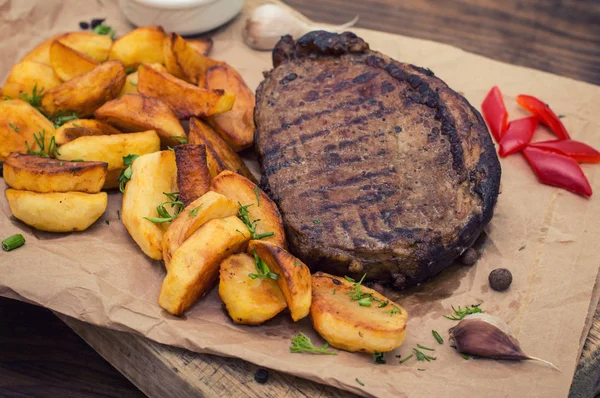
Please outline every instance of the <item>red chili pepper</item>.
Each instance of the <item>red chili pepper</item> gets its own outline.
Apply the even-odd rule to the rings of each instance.
[[[521,150],[529,144],[538,125],[539,121],[538,117],[529,117],[511,121],[500,141],[500,147],[499,152],[500,156],[504,157]]]
[[[578,163],[569,157],[558,153],[550,152],[529,146],[523,150],[523,154],[540,181],[545,184],[559,187],[590,198],[592,194],[592,189],[587,179]]]
[[[533,96],[525,95],[518,95],[517,100],[518,104],[540,119],[540,121],[551,129],[559,139],[570,139],[570,137],[562,122],[554,112],[550,109],[548,105]]]
[[[572,140],[553,140],[551,141],[537,142],[530,145],[532,147],[552,152],[560,153],[569,157],[580,163],[600,163],[600,152],[588,145],[578,141]]]
[[[500,140],[507,127],[508,114],[504,104],[502,95],[498,87],[494,86],[489,92],[482,103],[482,112],[485,119],[496,142],[500,142]]]

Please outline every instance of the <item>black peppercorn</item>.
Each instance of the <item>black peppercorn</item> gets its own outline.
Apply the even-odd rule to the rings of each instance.
[[[99,19],[101,18],[93,18],[91,22],[91,28],[93,29],[99,25],[101,25],[105,20],[105,18]]]
[[[269,372],[268,370],[263,368],[259,368],[254,374],[254,378],[257,383],[264,384],[268,381],[269,376]]]
[[[393,287],[396,289],[402,289],[405,287],[406,281],[406,277],[403,275],[399,273],[392,273],[393,283]]]
[[[476,263],[478,259],[478,255],[477,251],[473,248],[469,248],[459,257],[459,261],[464,265],[472,265]]]
[[[89,23],[85,21],[81,21],[80,23],[79,21],[79,25],[82,30],[85,30],[89,29]]]
[[[489,283],[492,289],[496,291],[504,291],[508,289],[512,282],[512,276],[511,272],[507,269],[503,268],[499,268],[492,271],[489,275]]]

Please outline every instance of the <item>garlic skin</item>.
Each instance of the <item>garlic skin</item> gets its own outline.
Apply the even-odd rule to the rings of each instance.
[[[270,3],[266,3],[256,8],[247,19],[243,32],[243,37],[244,41],[249,47],[259,50],[272,50],[281,37],[287,34],[297,38],[313,30],[325,30],[331,32],[340,32],[354,25],[358,20],[358,16],[351,21],[345,24],[336,26],[331,25],[317,24],[296,11],[290,7],[283,5]]]
[[[476,356],[495,359],[512,360],[536,360],[547,364],[555,369],[559,370],[556,366],[549,362],[526,354],[521,349],[518,341],[514,336],[509,326],[499,318],[485,313],[478,313],[466,316],[454,327],[449,330],[449,338],[450,344],[456,348],[459,352]]]

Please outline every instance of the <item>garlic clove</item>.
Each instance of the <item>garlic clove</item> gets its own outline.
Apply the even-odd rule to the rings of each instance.
[[[325,30],[331,32],[340,32],[352,26],[358,21],[358,16],[346,24],[335,26],[315,23],[290,7],[282,4],[266,3],[256,8],[247,19],[243,32],[243,38],[245,43],[250,47],[259,50],[269,50],[273,49],[281,37],[287,34],[297,38],[313,30]]]
[[[513,335],[508,325],[500,319],[491,315],[482,313],[467,316],[454,327],[449,329],[450,339],[450,344],[456,348],[459,352],[476,356],[495,359],[514,360],[536,360],[547,364],[555,369],[559,370],[556,366],[549,362],[538,358],[529,356],[523,352],[518,341]]]

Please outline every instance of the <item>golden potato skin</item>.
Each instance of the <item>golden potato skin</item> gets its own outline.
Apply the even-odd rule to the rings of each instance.
[[[175,155],[169,150],[147,154],[139,157],[133,161],[131,179],[126,185],[122,203],[121,219],[132,238],[146,255],[153,259],[159,260],[163,259],[162,250],[162,241],[164,233],[168,227],[168,223],[160,223],[156,224],[143,217],[159,217],[156,208],[160,204],[169,200],[163,193],[177,192]],[[171,206],[166,206],[168,211],[172,211]]]
[[[204,37],[197,39],[186,39],[187,43],[198,52],[205,57],[209,55],[209,54],[212,49],[214,43],[211,37]]]
[[[50,48],[50,64],[55,74],[63,81],[69,80],[74,77],[90,71],[96,67],[99,63],[83,54],[67,46],[59,41],[55,41]]]
[[[186,144],[178,145],[174,148],[177,166],[177,178],[179,190],[179,198],[186,206],[206,193],[209,189],[211,183],[211,179],[206,160],[206,149],[205,145]]]
[[[202,144],[206,146],[207,152],[207,161],[209,169],[213,178],[223,171],[229,170],[242,175],[255,183],[257,182],[255,178],[239,156],[220,135],[216,133],[214,129],[202,120],[195,118],[191,118],[189,124],[189,133],[188,142],[192,144]]]
[[[125,84],[124,85],[119,95],[119,98],[127,94],[139,94],[139,93],[137,89],[138,77],[138,73],[137,71],[127,75]]]
[[[3,95],[7,96],[13,99],[19,99],[22,93],[31,94],[34,88],[36,88],[37,93],[45,92],[55,87],[59,86],[62,82],[50,66],[38,62],[30,61],[21,61],[13,66],[3,88]]]
[[[303,263],[284,249],[274,244],[260,240],[251,240],[247,252],[253,254],[255,250],[257,255],[268,265],[271,271],[279,275],[277,282],[285,298],[293,320],[297,321],[305,317],[309,314],[311,305],[311,276],[309,268]]]
[[[131,154],[143,155],[160,151],[160,140],[155,131],[151,130],[144,132],[136,133],[105,135],[82,136],[59,147],[60,154],[56,158],[63,160],[70,160],[81,159],[85,161],[101,161],[108,163],[108,170],[104,188],[106,189],[118,187],[118,177],[124,166],[123,161],[123,157]]]
[[[189,204],[169,226],[163,238],[163,246],[162,250],[163,258],[167,270],[169,270],[170,262],[173,255],[182,244],[188,238],[200,227],[210,220],[220,218],[224,218],[237,215],[239,207],[237,203],[226,197],[215,192],[209,191],[194,201]]]
[[[254,124],[254,117],[255,97],[253,92],[246,84],[243,78],[234,68],[229,65],[224,63],[209,68],[206,72],[206,88],[214,90],[218,89],[222,89],[235,95],[235,102],[231,110],[224,113],[211,116],[208,121],[230,146],[236,151],[240,151],[253,146],[255,125]]]
[[[361,286],[361,291],[377,298],[382,302],[373,301],[370,307],[360,306],[357,301],[352,300],[348,293],[354,290],[353,283],[339,277],[320,272],[316,272],[312,277],[312,303],[310,311],[311,319],[315,329],[331,346],[348,351],[354,352],[358,351],[370,353],[377,352],[388,352],[400,346],[404,341],[406,334],[406,324],[408,316],[406,310],[373,289]],[[399,312],[393,314],[389,313],[395,306]],[[386,306],[379,308],[380,303],[389,302]]]
[[[287,245],[282,218],[276,205],[264,192],[248,179],[238,174],[228,171],[224,171],[212,180],[211,186],[210,190],[220,193],[238,203],[245,205],[254,204],[248,208],[250,221],[259,220],[256,226],[256,233],[275,232],[275,234],[260,240],[264,242],[269,242],[286,249]],[[257,191],[260,199],[260,206],[257,201],[256,193]]]
[[[125,82],[126,75],[124,65],[119,61],[109,61],[99,65],[87,73],[78,76],[50,90],[46,91],[42,100],[42,107],[45,113],[53,116],[59,112],[75,112],[81,117],[91,116],[95,110],[101,107],[105,102],[117,97],[121,90]]]
[[[181,142],[172,137],[186,137],[185,132],[175,113],[171,110],[167,104],[160,99],[131,94],[126,94],[119,98],[107,102],[98,109],[94,114],[97,119],[114,126],[124,132],[136,132],[150,130],[154,130],[159,134],[163,147],[169,146],[173,147]]]
[[[56,232],[63,232],[84,231],[90,226],[105,212],[107,205],[107,194],[103,192],[91,194],[79,192],[66,192],[40,193],[22,190],[7,189],[5,193],[12,214],[26,224],[41,231]]]
[[[112,39],[106,35],[101,35],[89,32],[70,32],[59,36],[57,40],[63,44],[77,51],[98,62],[105,62],[108,58],[109,52],[113,43]]]
[[[140,27],[115,40],[110,50],[109,59],[114,60],[120,60],[127,67],[134,67],[142,63],[164,63],[163,43],[166,37],[163,28],[159,26],[148,26],[146,27]]]
[[[54,125],[37,110],[28,103],[19,99],[0,101],[0,161],[4,161],[10,153],[14,152],[27,153],[26,141],[32,150],[37,150],[39,149],[33,136],[39,132],[45,132],[45,148],[48,148],[51,137],[54,135]]]
[[[89,193],[99,193],[104,184],[107,171],[107,164],[103,162],[69,162],[32,155],[13,153],[5,160],[3,167],[3,177],[6,184],[13,189],[33,191],[41,193],[54,192],[64,192],[75,191]]]
[[[232,107],[235,100],[235,96],[222,90],[211,90],[203,89],[179,79],[167,72],[164,72],[153,66],[146,64],[142,64],[138,69],[138,92],[145,96],[158,98],[167,103],[176,114],[179,119],[186,119],[192,116],[209,116],[218,113],[229,111]]]
[[[50,66],[50,57],[49,53],[52,43],[56,40],[66,35],[64,33],[60,33],[46,40],[35,47],[31,50],[23,57],[21,61],[33,61],[45,64]]]
[[[243,222],[233,215],[232,217],[210,220],[193,233],[177,250],[172,257],[170,266],[162,285],[159,297],[159,305],[168,312],[174,315],[181,315],[213,286],[219,275],[219,264],[230,255],[244,250],[248,242],[249,232]]]
[[[165,64],[168,72],[175,76],[195,85],[204,86],[206,71],[212,66],[221,64],[221,62],[208,58],[198,51],[184,39],[176,33],[170,33],[167,37],[164,43]]]
[[[219,295],[226,307],[228,313],[234,323],[249,325],[259,325],[274,317],[287,307],[286,301],[276,281],[272,279],[250,278],[249,273],[256,273],[255,261],[252,256],[245,253],[231,255],[220,263],[220,272]]]
[[[55,131],[55,140],[57,145],[63,145],[80,137],[87,136],[106,135],[121,134],[120,131],[109,125],[98,120],[90,119],[75,119],[67,122],[57,129]]]

